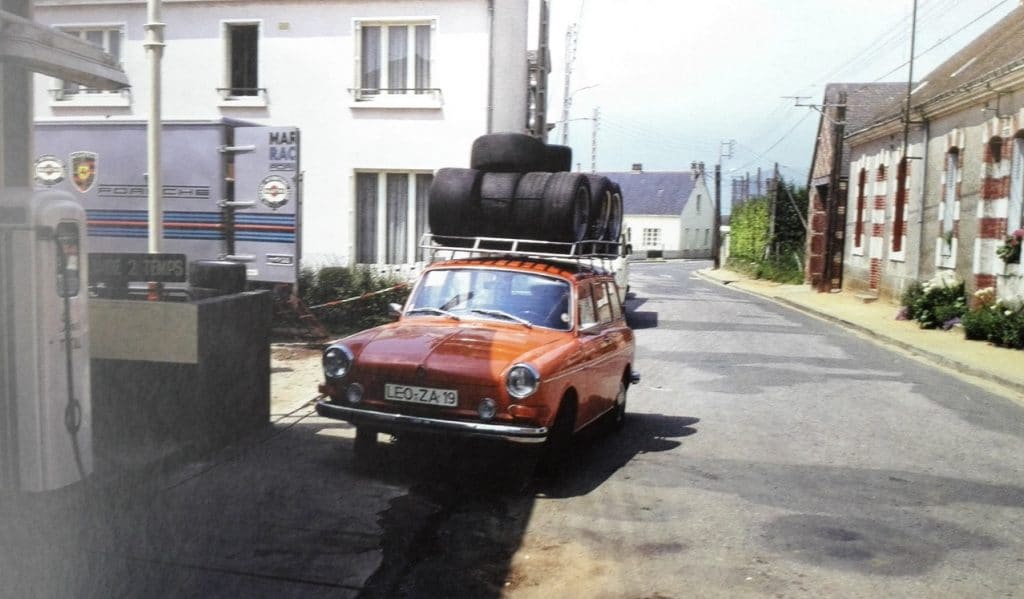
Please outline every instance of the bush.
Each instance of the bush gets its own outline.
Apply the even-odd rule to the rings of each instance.
[[[996,300],[995,290],[990,287],[975,292],[975,308],[962,317],[966,338],[973,340],[985,340],[1004,347],[1019,349],[1024,349],[1024,305],[1019,301],[1010,301]]]
[[[906,310],[906,318],[919,321],[921,328],[949,328],[967,313],[967,303],[963,282],[942,274],[925,283],[913,282],[903,293],[901,301]]]
[[[375,295],[367,294],[402,285],[406,282],[398,277],[377,275],[369,268],[325,267],[317,271],[302,269],[299,278],[299,296],[307,306],[315,306],[344,299],[359,298],[351,301],[313,310],[314,314],[324,326],[334,333],[346,334],[386,323],[390,320],[388,313],[390,303],[404,303],[410,290],[405,286]]]

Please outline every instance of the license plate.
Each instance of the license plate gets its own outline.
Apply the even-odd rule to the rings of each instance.
[[[440,389],[394,384],[385,384],[385,392],[384,396],[386,400],[452,407],[458,405],[458,394],[456,390]]]

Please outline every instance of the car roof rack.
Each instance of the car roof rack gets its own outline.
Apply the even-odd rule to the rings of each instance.
[[[460,258],[497,257],[541,258],[577,262],[596,259],[603,260],[614,260],[621,256],[622,243],[614,241],[586,240],[575,242],[557,242],[514,238],[439,236],[427,232],[421,238],[419,247],[428,252],[429,257],[428,262]]]

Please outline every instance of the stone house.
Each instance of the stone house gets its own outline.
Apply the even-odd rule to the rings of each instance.
[[[954,277],[964,281],[969,291],[995,286],[1000,297],[1019,297],[1024,289],[1020,264],[1005,264],[996,252],[1009,234],[1022,227],[1022,196],[1024,192],[1024,5],[1017,8],[913,86],[906,120],[906,97],[894,100],[861,128],[846,132],[849,154],[843,288],[896,300],[911,282]]]

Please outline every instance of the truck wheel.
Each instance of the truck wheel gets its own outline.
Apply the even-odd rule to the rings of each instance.
[[[609,206],[608,219],[604,235],[605,240],[614,242],[618,242],[622,232],[623,212],[623,202],[621,189],[617,183],[611,182],[611,201]]]
[[[571,147],[562,145],[546,145],[546,166],[545,170],[552,173],[559,172],[567,172],[572,170],[572,151]]]
[[[243,263],[220,260],[198,260],[191,262],[189,270],[189,283],[191,287],[218,291],[219,295],[223,295],[241,292],[245,290],[246,282],[246,269]]]
[[[539,140],[528,135],[519,133],[494,133],[479,137],[472,143],[470,164],[471,168],[491,172],[527,172],[544,170],[546,155],[545,144]]]
[[[612,200],[612,189],[611,182],[607,177],[595,175],[586,175],[589,185],[591,197],[589,212],[590,220],[586,236],[586,240],[603,240],[608,223]]]
[[[464,240],[452,239],[445,236],[464,236],[475,235],[477,231],[468,231],[468,226],[474,223],[470,216],[476,209],[480,199],[483,173],[475,169],[453,168],[442,168],[436,172],[428,192],[428,226],[440,244],[456,246],[465,246],[471,243]]]
[[[544,198],[545,210],[546,241],[563,242],[578,242],[585,238],[589,221],[590,193],[586,178],[582,174],[561,172],[553,173],[546,189]]]

